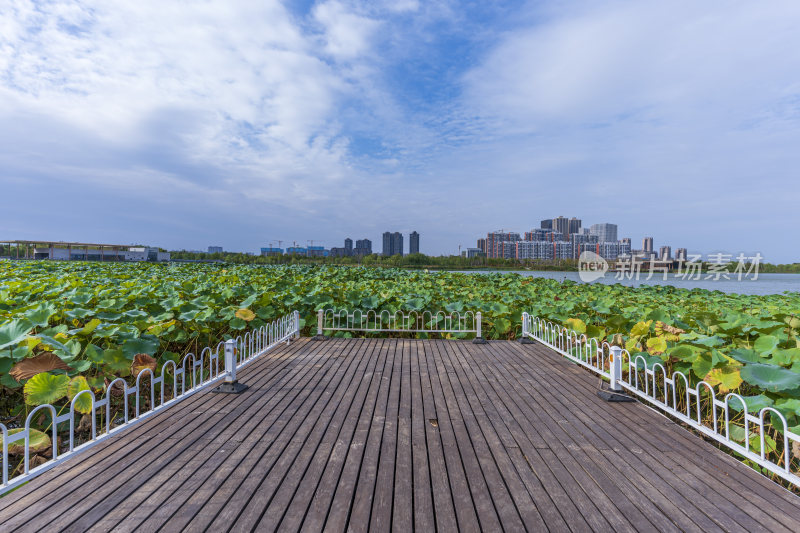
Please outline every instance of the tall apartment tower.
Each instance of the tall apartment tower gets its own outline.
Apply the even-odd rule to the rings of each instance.
[[[642,250],[645,252],[652,253],[653,251],[653,237],[644,237],[642,243]]]
[[[632,243],[630,238],[624,238],[620,239],[620,241],[623,245],[627,245],[630,249]]]
[[[403,237],[401,233],[397,232],[392,233],[387,231],[383,235],[383,256],[403,255]]]
[[[371,240],[367,239],[360,239],[362,240],[357,240],[355,244],[354,255],[358,255],[362,256],[367,255],[372,255],[372,244]]]
[[[671,247],[669,246],[661,246],[660,248],[659,255],[659,259],[663,261],[668,261],[672,259],[671,256]]]
[[[345,254],[348,255],[352,255],[353,251],[353,240],[349,238],[344,239],[344,244]]]
[[[415,230],[409,234],[409,254],[419,253],[419,235]]]
[[[675,252],[675,260],[680,261],[687,261],[688,254],[686,248],[677,248]]]
[[[593,224],[589,230],[591,235],[596,235],[598,239],[598,242],[617,242],[617,225],[609,223],[600,223],[598,224]]]
[[[569,219],[560,215],[559,217],[552,219],[552,229],[555,231],[560,233],[565,236],[569,235]]]
[[[569,223],[567,235],[575,234],[576,233],[580,233],[582,221],[573,216],[569,221]]]
[[[553,220],[551,219],[546,219],[541,221],[540,226],[541,229],[553,229]]]
[[[481,238],[477,239],[477,248],[481,250],[485,257],[487,256],[487,240],[484,238]]]

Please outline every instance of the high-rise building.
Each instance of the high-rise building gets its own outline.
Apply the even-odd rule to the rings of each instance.
[[[409,254],[419,253],[419,235],[415,230],[409,234]]]
[[[222,253],[224,249],[220,246],[208,246],[208,252],[209,254],[218,253]]]
[[[561,216],[552,219],[552,230],[559,232],[563,235],[569,235],[569,220],[568,218]]]
[[[479,238],[477,241],[477,248],[481,250],[485,258],[487,255],[487,240],[483,238]]]
[[[546,219],[541,221],[540,226],[541,229],[553,229],[553,220],[551,219]]]
[[[344,239],[344,244],[345,254],[348,255],[352,255],[353,247],[353,240],[349,238]]]
[[[397,232],[385,232],[383,235],[383,251],[382,253],[384,256],[403,255],[403,237],[401,233]]]
[[[617,242],[617,225],[609,223],[600,223],[598,224],[593,224],[589,230],[591,235],[596,235],[598,238],[598,242]]]
[[[642,243],[642,248],[644,252],[649,252],[649,253],[653,252],[653,237],[644,237]]]
[[[663,261],[668,261],[672,259],[671,256],[671,247],[669,246],[661,246],[659,252],[659,259]]]
[[[581,220],[576,218],[577,217],[572,217],[569,221],[569,223],[567,235],[570,235],[580,233],[581,227]]]
[[[622,244],[626,244],[629,248],[631,246],[632,242],[630,238],[623,238],[619,240]]]
[[[283,255],[283,248],[267,247],[262,247],[260,251],[260,256],[278,256]]]
[[[574,217],[568,219],[562,216],[552,219],[552,228],[553,230],[561,233],[567,240],[571,234],[579,233],[581,228],[581,220]]]
[[[675,252],[675,260],[680,261],[687,261],[688,256],[687,249],[685,248],[677,248]]]
[[[367,239],[360,239],[362,240],[357,240],[355,244],[354,255],[372,255],[372,244],[371,240]]]
[[[498,248],[499,244],[505,242],[515,242],[521,240],[519,233],[515,233],[500,231],[487,233],[486,244],[486,250],[487,248],[486,256],[492,258],[503,257],[503,252],[502,248]]]

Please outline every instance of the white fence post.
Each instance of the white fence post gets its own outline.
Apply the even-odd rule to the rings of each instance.
[[[622,377],[622,372],[621,357],[622,349],[618,346],[612,346],[610,349],[611,352],[610,357],[610,390],[614,392],[622,392],[622,388],[619,383]]]
[[[531,335],[529,330],[530,322],[530,315],[526,312],[522,312],[522,332],[519,341],[522,344],[533,344],[534,342]]]
[[[323,330],[324,326],[324,309],[319,309],[317,313],[317,334],[311,340],[323,341],[327,339],[327,338],[324,334]]]
[[[476,337],[473,341],[474,344],[487,344],[488,342],[483,338],[482,333],[482,315],[480,311],[475,314],[476,328]]]
[[[601,389],[597,391],[598,396],[607,401],[614,402],[633,402],[635,399],[625,394],[621,385],[622,379],[622,348],[618,346],[611,346],[609,358],[610,365],[609,374],[610,379],[609,390],[605,390]],[[602,359],[600,356],[604,348],[600,347],[598,353],[598,364],[601,365]]]
[[[232,339],[228,339],[224,345],[225,371],[225,375],[223,383],[213,389],[213,392],[238,394],[248,388],[247,385],[239,383],[236,378],[236,368],[237,366],[235,348],[237,343]]]
[[[224,348],[225,370],[227,375],[224,379],[225,382],[231,383],[236,382],[236,371],[235,348],[235,342],[232,338],[225,342]]]
[[[295,310],[293,313],[294,317],[295,329],[295,333],[294,338],[299,338],[300,336],[300,326],[299,321],[300,323],[299,311]]]

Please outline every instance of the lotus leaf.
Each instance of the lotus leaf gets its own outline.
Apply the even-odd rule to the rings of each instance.
[[[741,377],[748,383],[770,392],[778,392],[800,387],[800,374],[791,371],[777,366],[758,363],[752,363],[744,366],[741,370]]]
[[[24,359],[16,364],[9,373],[13,377],[18,381],[29,379],[38,374],[44,372],[49,372],[55,370],[63,370],[67,371],[71,370],[69,366],[55,354],[51,352],[43,352],[32,358]]]
[[[67,393],[69,400],[72,401],[81,391],[90,390],[88,382],[86,378],[82,376],[77,376],[70,380]],[[76,411],[85,414],[91,413],[92,407],[92,402],[91,395],[84,393],[79,396],[74,405]]]
[[[70,378],[64,374],[38,373],[28,380],[24,387],[25,401],[30,405],[35,405],[52,404],[67,395]]]
[[[29,428],[29,449],[31,453],[39,453],[46,452],[52,448],[52,440],[48,434],[33,428]],[[12,455],[23,455],[25,450],[24,439],[12,442],[8,447],[8,453]],[[9,436],[15,435],[24,431],[24,428],[15,428],[8,431]],[[0,448],[3,442],[2,435],[0,435]]]

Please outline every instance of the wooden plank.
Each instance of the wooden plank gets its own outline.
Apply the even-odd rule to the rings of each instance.
[[[576,412],[576,416],[589,423],[600,417],[614,424],[615,432],[607,432],[603,424],[593,424],[594,432],[613,446],[624,445],[614,435],[618,434],[617,428],[626,428],[628,433],[638,434],[635,441],[645,443],[651,443],[650,449],[659,450],[656,454],[652,454],[649,450],[640,449],[633,457],[638,459],[623,466],[638,466],[643,479],[656,473],[667,483],[658,484],[671,503],[685,501],[679,507],[685,511],[686,507],[695,507],[725,528],[742,528],[752,529],[766,525],[775,531],[784,528],[771,516],[766,517],[767,524],[763,524],[765,517],[755,520],[743,512],[743,508],[751,508],[758,514],[763,514],[762,510],[753,506],[752,502],[739,502],[737,498],[726,500],[720,497],[719,491],[707,491],[708,479],[705,472],[699,472],[700,477],[693,477],[685,466],[690,457],[703,456],[712,450],[705,449],[704,443],[699,439],[691,443],[691,449],[686,451],[686,460],[671,465],[668,456],[660,450],[667,445],[663,440],[670,431],[665,431],[663,424],[658,432],[648,431],[649,425],[632,423],[632,418],[638,416],[651,420],[659,415],[640,405],[626,407],[609,405],[602,412],[598,412],[598,401],[592,401],[593,394],[582,391],[585,396],[581,411]],[[563,387],[580,387],[582,383],[575,383],[573,378],[564,382]],[[637,461],[641,454],[650,455],[651,459],[646,462]],[[556,354],[544,354],[546,358],[561,357]],[[662,446],[652,445],[653,441],[662,440]],[[726,491],[731,490],[723,484],[719,490]],[[685,433],[672,423],[670,430],[675,429]],[[702,520],[693,515],[692,521]],[[592,415],[582,411],[596,411]],[[576,378],[582,377],[579,373]]]
[[[257,505],[250,506],[250,499],[276,463],[285,449],[290,448],[293,453],[302,442],[302,437],[298,441],[298,430],[305,435],[330,399],[339,382],[344,376],[349,365],[358,360],[358,353],[350,343],[336,339],[323,342],[325,357],[321,364],[327,371],[325,378],[318,383],[290,383],[286,390],[298,393],[287,406],[286,410],[278,416],[276,420],[268,424],[263,424],[247,438],[247,448],[242,448],[242,453],[231,459],[230,467],[221,467],[215,472],[224,482],[215,490],[208,490],[211,494],[205,502],[194,501],[197,512],[186,528],[191,530],[207,524],[210,529],[224,529],[233,524],[247,507],[260,511]],[[342,356],[334,356],[338,352]]]
[[[454,371],[450,376],[459,405],[486,479],[490,494],[505,530],[518,530],[523,527],[528,530],[543,530],[546,526],[535,504],[516,471],[509,456],[481,404],[480,397],[485,395],[484,390],[474,388],[459,359],[454,347],[464,343],[442,342],[440,346],[442,353],[450,362]]]
[[[636,443],[635,437],[621,446],[609,445],[594,435],[584,434],[582,441],[598,442],[604,451],[597,453],[583,452],[576,442],[569,446],[576,450],[583,466],[602,471],[603,488],[611,494],[624,494],[625,500],[637,505],[641,512],[647,515],[651,514],[653,505],[661,510],[664,517],[675,522],[679,527],[688,528],[700,526],[710,530],[719,527],[704,516],[697,516],[700,522],[693,520],[685,510],[693,506],[679,494],[663,495],[653,486],[648,478],[636,475],[628,466],[638,462],[638,453],[634,453],[630,448],[631,443]],[[526,378],[520,386],[525,388],[531,401],[544,410],[558,412],[561,419],[559,426],[573,431],[559,432],[562,440],[568,438],[570,434],[581,434],[574,427],[573,420],[577,417],[590,424],[603,423],[605,413],[597,414],[590,419],[581,418],[584,413],[569,412],[576,403],[582,407],[582,402],[573,395],[567,396],[555,385],[556,381],[555,372],[548,374],[552,381],[542,380],[540,376]],[[620,462],[625,469],[625,475],[621,475],[608,465],[608,461],[616,457],[622,457],[623,452],[625,460]],[[536,365],[520,365],[520,369],[540,368]],[[632,475],[638,480],[636,484],[630,483],[627,478]],[[639,493],[644,493],[648,498],[642,498]],[[621,497],[617,497],[614,501],[619,502]],[[659,528],[667,525],[659,523]]]
[[[299,429],[291,444],[284,449],[280,458],[251,499],[235,524],[234,528],[246,530],[250,528],[261,531],[288,530],[281,522],[298,486],[306,473],[309,466],[315,456],[323,457],[329,455],[333,442],[329,440],[327,445],[322,441],[327,432],[337,433],[344,415],[348,410],[357,390],[362,382],[362,376],[370,362],[371,351],[368,344],[358,343],[349,343],[357,350],[352,355],[355,363],[348,368],[335,391],[317,419],[312,430],[299,448]],[[298,522],[303,521],[300,515]]]
[[[391,355],[387,355],[387,367],[382,377],[376,405],[367,436],[354,495],[347,506],[349,510],[347,529],[355,531],[365,531],[369,528],[376,490],[376,482],[379,470],[380,452],[387,419],[387,413],[391,391],[391,386],[397,355],[397,339],[389,339],[385,346]],[[335,530],[343,530],[345,526],[339,522],[342,514],[338,513],[330,518],[326,527]],[[357,432],[359,439],[364,437]],[[334,499],[334,508],[337,506]]]
[[[551,413],[535,402],[523,402],[523,418],[534,417],[531,426],[548,428],[549,436],[549,449],[543,449],[538,452],[549,466],[559,461],[563,466],[566,475],[561,482],[566,484],[579,486],[578,493],[584,492],[586,496],[572,498],[584,518],[593,529],[600,530],[610,528],[616,530],[632,530],[631,525],[619,512],[602,487],[608,484],[608,480],[603,475],[598,479],[593,476],[594,472],[585,471],[586,462],[578,459],[574,454],[580,451],[580,446],[575,446],[565,435],[557,420],[551,417]],[[522,388],[514,377],[515,365],[497,355],[492,360],[487,359],[487,368],[495,372],[498,377],[504,379],[506,384],[517,398],[523,399],[530,394],[529,390]],[[503,343],[495,345],[495,350],[501,347]]]
[[[416,391],[412,395],[412,415],[415,426],[412,430],[414,451],[415,484],[425,485],[426,471],[425,466],[427,466],[428,485],[432,502],[436,530],[444,532],[457,531],[457,520],[449,477],[443,451],[439,423],[428,367],[426,348],[426,342],[416,342],[415,347],[418,379],[412,378],[412,388]],[[427,515],[424,495],[415,495],[415,504],[422,508],[421,515]],[[474,513],[471,501],[468,509]]]
[[[411,405],[411,360],[410,346],[418,341],[404,339],[400,341],[402,358],[399,384],[399,394],[397,418],[397,430],[394,466],[395,471],[393,493],[392,530],[409,531],[414,529],[415,521],[415,502],[414,497],[415,489],[419,488],[423,491],[429,491],[429,482],[416,488],[413,484],[412,434]],[[427,520],[428,524],[433,528],[433,517],[429,516]]]
[[[341,339],[323,343],[297,342],[253,363],[239,375],[257,395],[219,396],[201,392],[102,444],[84,456],[61,465],[0,500],[0,530],[134,531],[217,529],[346,530],[382,529],[444,531],[489,529],[568,530],[800,530],[800,499],[642,404],[609,404],[596,398],[597,377],[543,346],[501,342],[475,346],[468,342],[384,339]]]
[[[281,524],[266,522],[263,518],[256,529],[262,530],[279,529],[285,531],[312,530],[322,530],[323,524],[349,444],[375,375],[375,370],[380,360],[376,350],[380,344],[379,340],[371,339],[358,349],[364,350],[364,355],[367,365],[357,377],[357,389],[348,402],[341,402],[335,413],[319,447],[313,457],[290,501],[284,505]],[[311,525],[312,516],[309,511],[313,504],[324,508],[324,514],[318,513],[315,525]],[[325,476],[325,472],[330,472],[327,485]],[[270,517],[270,510],[266,511],[264,518]],[[331,481],[335,470],[335,480]]]
[[[517,506],[522,514],[536,512],[536,516],[526,517],[526,529],[545,528],[566,530],[570,528],[553,502],[558,501],[551,498],[521,450],[522,445],[515,439],[509,426],[514,424],[513,415],[505,406],[502,399],[496,392],[495,388],[504,386],[493,376],[486,376],[481,368],[486,364],[477,347],[470,349],[470,344],[458,343],[452,346],[457,363],[461,365],[461,370],[471,385],[473,393],[467,396],[480,402],[480,409],[485,412],[486,418],[498,435],[512,468],[530,497],[530,502],[518,501]],[[565,495],[557,481],[553,479],[561,497]],[[581,527],[572,526],[571,530],[588,529],[584,521]],[[537,520],[544,522],[541,526],[536,524]],[[535,439],[541,439],[537,432]],[[567,498],[568,506],[572,506]]]
[[[376,476],[373,503],[369,523],[370,530],[382,531],[391,529],[394,491],[395,487],[394,481],[396,469],[396,465],[398,430],[398,416],[402,367],[402,340],[394,340],[395,354],[390,382],[385,416],[379,454],[378,467]],[[411,528],[411,523],[407,521],[406,526]]]
[[[293,390],[286,388],[293,383],[290,379],[272,395],[260,395],[260,390],[251,387],[249,394],[255,398],[249,409],[238,413],[231,413],[223,422],[208,429],[207,438],[195,440],[188,445],[185,438],[176,448],[180,450],[178,457],[161,466],[155,475],[148,476],[146,471],[137,472],[133,479],[103,501],[103,505],[94,507],[71,526],[76,531],[84,530],[99,517],[103,518],[96,528],[101,531],[112,528],[118,531],[150,531],[158,528],[162,522],[171,518],[175,522],[190,516],[186,513],[172,515],[176,508],[199,489],[210,474],[233,455],[247,445],[255,429],[269,420],[275,420],[290,404],[280,390]],[[301,376],[309,378],[312,384],[324,379],[323,367],[316,363],[325,355],[317,352],[306,366],[308,371]],[[219,437],[226,431],[231,431],[239,438]]]
[[[422,374],[420,364],[422,341],[409,342],[408,375],[408,382],[406,388],[409,409],[406,413],[410,422],[410,430],[413,497],[413,513],[414,529],[420,531],[435,531],[437,523],[434,511],[433,494],[433,486],[430,469],[428,455],[427,431],[426,426],[431,426],[425,416],[424,408],[423,389],[421,384]],[[455,514],[451,511],[449,515],[449,523],[455,528]],[[449,508],[452,510],[452,501]]]
[[[369,380],[369,388],[360,408],[354,408],[349,412],[341,437],[337,439],[320,481],[313,495],[312,503],[297,501],[300,507],[304,506],[308,509],[301,529],[312,531],[322,530],[326,522],[330,518],[327,529],[335,531],[343,529],[346,524],[359,473],[365,444],[378,398],[378,394],[383,375],[387,368],[388,343],[386,339],[374,340],[371,357],[376,363]]]
[[[639,505],[644,509],[656,504],[666,516],[670,517],[683,527],[698,525],[707,530],[720,527],[737,529],[743,527],[732,518],[742,513],[737,508],[728,508],[724,513],[716,510],[709,515],[705,510],[716,509],[715,505],[707,501],[702,493],[694,491],[687,494],[687,486],[681,485],[682,491],[671,490],[670,478],[674,477],[672,473],[661,466],[658,454],[645,463],[640,460],[640,455],[648,453],[639,447],[637,453],[627,453],[627,460],[618,462],[617,469],[604,463],[598,464],[626,493],[635,495],[643,491],[649,498]],[[625,409],[622,405],[601,404],[587,396],[583,402],[575,402],[575,397],[571,396],[572,401],[565,404],[566,396],[561,390],[570,390],[566,385],[556,386],[565,374],[546,372],[551,379],[550,395],[560,398],[564,411],[571,411],[572,418],[565,423],[565,427],[570,427],[574,432],[583,434],[586,439],[605,442],[608,448],[616,450],[622,447],[629,447],[629,440],[623,443],[610,437],[600,421],[607,421],[612,415],[613,410]],[[664,482],[652,486],[648,480],[655,471]],[[590,415],[585,411],[599,405],[605,409]],[[627,486],[625,480],[631,477],[640,479],[635,485]],[[632,442],[641,442],[640,436],[634,436]],[[543,396],[541,401],[548,403],[549,399]],[[538,376],[531,381],[541,382]],[[576,420],[582,421],[583,425],[573,422]],[[626,476],[616,475],[618,470]]]
[[[736,473],[745,475],[744,481],[749,482],[751,476],[757,480],[767,484],[763,487],[769,490],[775,489],[776,485],[763,476],[757,474],[749,468],[742,468],[742,464],[714,447],[707,447],[701,439],[687,431],[657,412],[645,407],[646,404],[637,404],[638,410],[626,410],[624,416],[614,418],[632,431],[641,432],[643,439],[649,443],[655,449],[666,449],[666,454],[678,450],[686,455],[685,459],[694,459],[698,457],[716,459],[713,463],[720,469],[726,466],[734,466]],[[655,424],[659,425],[659,431],[642,431],[636,425],[635,419],[641,420],[640,425],[651,426]],[[781,496],[780,501],[788,501],[783,497],[797,498],[783,489],[776,494]],[[548,359],[561,357],[542,347]],[[705,453],[698,454],[698,446],[702,446]],[[586,393],[588,398],[595,393],[593,389]],[[773,505],[768,500],[758,502],[767,505]],[[793,507],[784,510],[791,512]],[[587,404],[591,410],[593,404]]]
[[[478,457],[467,427],[464,421],[448,374],[453,372],[452,366],[446,358],[442,356],[441,341],[431,341],[432,349],[439,382],[443,392],[444,402],[455,439],[455,447],[445,446],[445,454],[453,454],[453,463],[457,452],[463,466],[469,489],[478,518],[481,529],[494,531],[502,528],[500,517],[489,493],[489,487],[486,480]]]
[[[213,427],[225,415],[221,413],[207,418],[195,417],[187,424],[179,420],[177,424],[173,421],[172,426],[192,427],[193,431],[184,437],[180,431],[181,438],[174,438],[175,434],[154,439],[146,435],[133,439],[121,435],[119,439],[126,438],[129,442],[130,453],[121,457],[115,462],[97,461],[87,468],[85,463],[79,463],[73,468],[69,468],[67,472],[76,472],[76,481],[83,483],[76,486],[72,481],[63,483],[60,498],[51,498],[47,510],[38,510],[43,505],[36,505],[38,513],[28,523],[33,527],[40,522],[44,524],[57,517],[60,523],[69,524],[72,519],[81,516],[83,510],[89,507],[101,508],[95,502],[104,501],[104,507],[109,505],[108,496],[124,487],[118,481],[123,472],[130,468],[135,471],[125,476],[126,482],[124,486],[126,490],[134,484],[131,479],[143,480],[165,464],[178,457],[182,447],[208,436],[209,433],[196,429],[200,427]],[[256,398],[251,394],[219,397],[205,390],[197,395],[206,395],[206,402],[211,399],[222,404],[234,403],[242,407],[254,402]],[[31,504],[37,501],[37,493],[33,493],[18,501],[24,509],[29,509]],[[265,383],[269,384],[269,374],[254,374],[255,387]],[[180,413],[166,411],[156,416],[169,419]],[[78,489],[86,486],[89,479],[95,488],[89,493]],[[20,512],[8,524],[13,525],[19,520],[24,520],[24,513]]]
[[[377,460],[376,446],[379,446],[385,413],[394,355],[393,343],[392,339],[383,339],[379,349],[379,355],[383,363],[382,369],[374,376],[369,398],[359,417],[344,463],[338,485],[334,488],[332,501],[328,508],[328,514],[326,518],[325,529],[331,531],[344,531],[357,503],[359,504],[358,517],[362,530],[367,526],[372,503],[372,490],[367,487],[368,480],[374,483]],[[365,471],[365,461],[371,473]],[[318,493],[326,486],[322,484]],[[319,520],[319,512],[314,519]]]
[[[425,363],[432,399],[426,406],[426,416],[437,421],[435,426],[427,431],[428,442],[435,442],[430,464],[438,470],[444,467],[449,481],[449,490],[447,494],[452,502],[457,519],[458,531],[479,531],[478,517],[464,466],[458,448],[457,439],[443,389],[436,362],[438,351],[433,343],[425,343]],[[448,502],[435,490],[434,495],[437,508],[437,527],[442,521],[438,514],[438,508],[448,508]],[[434,478],[434,485],[443,490],[442,484]],[[438,458],[440,451],[445,465],[441,465]],[[439,441],[435,440],[438,435]]]
[[[191,425],[201,423],[203,419],[195,414],[206,409],[205,403],[208,398],[201,393],[196,393],[152,417],[119,433],[94,447],[86,453],[80,454],[49,471],[47,476],[37,477],[14,491],[14,497],[5,497],[0,500],[0,512],[9,507],[9,514],[16,514],[18,508],[14,507],[14,503],[35,492],[34,500],[44,502],[48,501],[47,494],[53,490],[63,490],[68,486],[80,487],[90,476],[81,475],[89,468],[100,463],[111,465],[116,464],[123,460],[126,454],[138,450],[134,443],[140,437],[155,434],[179,438],[168,430],[192,431]],[[280,345],[245,368],[241,376],[258,375],[265,373],[264,377],[270,380],[280,376],[280,371],[290,363],[292,354],[302,349],[308,340],[297,340],[288,346]],[[190,424],[175,425],[169,417],[185,417],[190,419]]]

